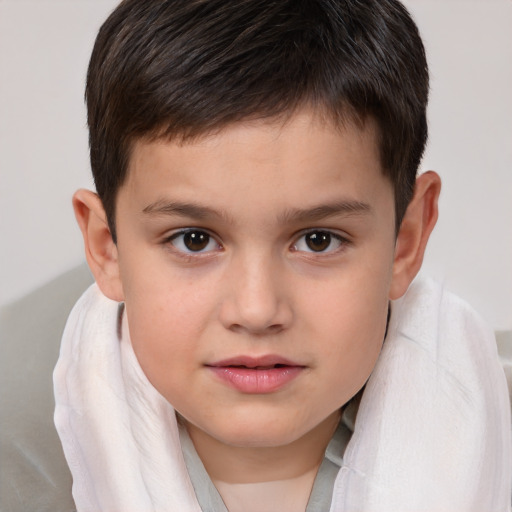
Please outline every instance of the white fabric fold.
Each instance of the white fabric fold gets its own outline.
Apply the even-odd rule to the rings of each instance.
[[[376,367],[365,388],[352,437],[344,453],[344,463],[335,482],[331,512],[505,512],[510,510],[512,476],[510,414],[507,386],[498,359],[493,333],[465,303],[431,281],[417,280],[401,300],[394,302],[387,337]],[[125,321],[121,329],[118,303],[106,299],[94,284],[76,304],[68,320],[54,377],[56,403],[55,422],[73,478],[73,495],[79,512],[200,512],[182,455],[174,409],[150,384],[141,369],[132,350]]]
[[[178,428],[173,408],[152,386],[143,373],[132,350],[128,336],[119,337],[121,330],[127,331],[126,321],[120,326],[119,305],[105,297],[94,283],[83,295],[72,310],[64,332],[60,355],[54,373],[54,384],[56,404],[55,422],[73,478],[73,496],[78,512],[201,512],[187,472],[180,445]]]
[[[510,510],[511,490],[511,465],[510,412],[505,377],[499,362],[493,333],[466,303],[431,281],[419,281],[412,285],[405,297],[393,304],[388,335],[381,354],[363,395],[357,417],[355,431],[344,455],[344,465],[337,478],[331,511],[398,512],[493,512]]]

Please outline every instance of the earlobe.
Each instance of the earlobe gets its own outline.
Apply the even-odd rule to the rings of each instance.
[[[101,291],[108,297],[119,302],[123,301],[124,297],[119,269],[117,248],[112,238],[102,203],[98,195],[89,190],[81,189],[76,192],[73,197],[73,206],[76,218],[83,236],[87,262]]]
[[[402,221],[396,242],[392,280],[390,291],[390,299],[397,299],[404,294],[421,267],[427,243],[438,217],[438,201],[441,188],[441,179],[433,170],[419,176],[416,181],[414,195]]]

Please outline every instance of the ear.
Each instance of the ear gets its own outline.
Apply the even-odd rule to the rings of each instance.
[[[427,243],[438,217],[438,201],[441,188],[441,179],[433,170],[419,176],[416,181],[413,198],[406,211],[399,230],[396,243],[391,287],[390,292],[390,299],[397,299],[404,294],[421,267]]]
[[[73,195],[73,206],[76,218],[82,233],[84,241],[86,258],[89,266],[100,289],[110,299],[120,302],[124,300],[124,295],[120,278],[117,247],[113,241],[102,203],[97,194],[88,190],[80,189]]]

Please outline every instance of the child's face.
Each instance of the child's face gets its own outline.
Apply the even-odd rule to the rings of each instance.
[[[191,143],[137,142],[133,150],[127,181],[119,191],[116,210],[119,265],[133,348],[148,379],[189,422],[219,442],[240,446],[275,446],[289,443],[301,437],[338,410],[364,385],[377,360],[385,333],[395,245],[395,223],[392,185],[382,173],[373,123],[368,123],[363,132],[350,125],[339,131],[304,111],[284,123],[263,121],[232,125],[219,133]]]

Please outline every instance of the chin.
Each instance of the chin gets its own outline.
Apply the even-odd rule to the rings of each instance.
[[[268,448],[289,445],[307,433],[310,429],[303,422],[297,421],[290,421],[289,417],[285,422],[278,421],[284,417],[282,413],[279,418],[273,417],[265,418],[260,415],[258,419],[244,418],[239,421],[232,417],[226,424],[220,425],[216,425],[214,429],[209,430],[208,434],[224,444],[238,447],[253,448]],[[301,428],[296,428],[299,424]]]

